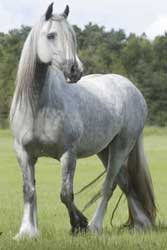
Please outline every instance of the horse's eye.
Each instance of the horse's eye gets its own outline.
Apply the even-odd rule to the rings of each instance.
[[[53,40],[55,38],[56,34],[57,33],[52,32],[52,33],[47,34],[47,38],[50,40]]]

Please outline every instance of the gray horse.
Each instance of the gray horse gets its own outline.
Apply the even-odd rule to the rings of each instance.
[[[16,239],[27,235],[31,237],[38,235],[35,182],[35,164],[38,158],[42,156],[52,157],[60,161],[62,168],[62,179],[61,200],[67,207],[73,232],[89,229],[98,233],[101,229],[108,202],[118,182],[127,197],[130,214],[130,224],[136,228],[144,229],[152,226],[155,219],[155,206],[151,178],[145,162],[142,140],[142,132],[147,114],[147,109],[145,101],[138,89],[127,79],[119,75],[112,74],[104,75],[91,75],[81,78],[82,70],[82,65],[76,53],[76,39],[74,31],[67,21],[69,7],[60,15],[52,14],[53,3],[47,9],[46,13],[32,29],[24,45],[17,74],[16,87],[10,111],[10,121],[15,140],[15,150],[23,175],[24,209],[22,223]],[[73,181],[77,158],[87,157],[96,154],[102,161],[106,170],[106,176],[102,190],[100,203],[89,225],[86,218],[77,208],[74,202],[73,187]],[[69,84],[70,81],[78,84]]]

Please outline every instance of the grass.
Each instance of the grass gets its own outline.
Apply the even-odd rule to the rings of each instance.
[[[120,229],[120,225],[126,221],[127,217],[127,208],[125,198],[122,199],[113,221],[114,227],[110,226],[110,219],[112,211],[120,194],[119,189],[115,192],[109,206],[104,223],[104,232],[100,235],[93,235],[89,233],[75,237],[69,234],[70,227],[67,212],[63,204],[61,204],[59,197],[61,182],[61,169],[58,162],[49,158],[44,158],[40,159],[36,167],[37,190],[38,200],[39,221],[40,235],[37,239],[15,242],[12,238],[18,231],[21,219],[22,209],[22,184],[21,173],[16,160],[12,144],[12,136],[8,130],[0,130],[0,232],[2,233],[0,237],[0,249],[7,250],[22,250],[26,249],[37,250],[47,250],[51,249],[64,250],[83,250],[87,249],[94,250],[100,249],[111,250],[127,249],[148,250],[166,249],[167,243],[167,187],[167,129],[151,128],[146,128],[145,133],[145,147],[151,170],[155,189],[158,208],[157,227],[152,231],[145,233],[134,233]],[[75,181],[75,191],[79,190],[82,186],[90,181],[104,170],[95,156],[84,160],[79,160],[77,170]],[[102,183],[99,183],[82,195],[76,197],[76,201],[79,208],[82,208],[86,202],[97,190]],[[96,204],[85,212],[86,216],[90,219],[95,209]]]

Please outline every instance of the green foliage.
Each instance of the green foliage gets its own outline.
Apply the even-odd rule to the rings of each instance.
[[[21,51],[24,41],[27,36],[27,35],[30,30],[30,28],[22,26],[20,30],[13,30],[11,31],[7,34],[0,33],[0,56],[1,60],[0,61],[0,120],[6,119],[8,115],[10,105],[14,89],[14,84],[16,76],[17,67]]]
[[[167,32],[162,36],[158,36],[152,42],[147,38],[145,34],[138,36],[134,34],[127,36],[123,30],[116,31],[113,29],[110,31],[106,31],[104,27],[100,27],[95,24],[90,23],[82,29],[75,25],[74,28],[76,32],[78,43],[78,53],[84,65],[85,74],[102,73],[114,73],[123,75],[129,78],[141,91],[146,99],[149,109],[149,113],[148,124],[164,126],[167,125],[167,61]],[[22,47],[30,28],[22,26],[21,28],[10,31],[8,34],[0,33],[0,101],[0,121],[7,117],[14,89],[14,84],[16,76],[17,67]]]

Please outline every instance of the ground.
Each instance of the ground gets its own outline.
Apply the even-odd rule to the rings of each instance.
[[[89,233],[83,235],[73,236],[69,234],[70,227],[67,212],[59,197],[61,181],[61,169],[59,163],[52,159],[48,158],[44,158],[40,159],[36,167],[36,177],[38,201],[39,221],[40,235],[37,239],[31,240],[25,240],[17,242],[12,239],[17,232],[20,224],[22,212],[22,184],[21,173],[16,160],[12,144],[13,140],[9,130],[0,130],[0,249],[22,250],[26,249],[35,250],[47,250],[51,249],[64,250],[83,250],[87,249],[92,250],[111,249],[115,250],[126,249],[130,250],[143,249],[141,250],[167,249],[167,180],[167,129],[151,128],[146,128],[144,140],[145,148],[151,171],[155,190],[157,207],[158,208],[157,225],[155,229],[146,233],[137,233],[119,228],[127,220],[127,206],[124,197],[121,201],[113,221],[113,228],[110,224],[111,214],[120,194],[119,189],[115,192],[108,209],[104,223],[104,230],[102,234],[98,235],[93,235]],[[103,171],[101,164],[95,156],[90,158],[78,161],[77,171],[75,181],[75,192],[83,186]],[[79,208],[82,208],[86,202],[102,185],[100,180],[93,188],[76,197],[76,201]],[[96,204],[84,213],[90,219],[95,209]]]

